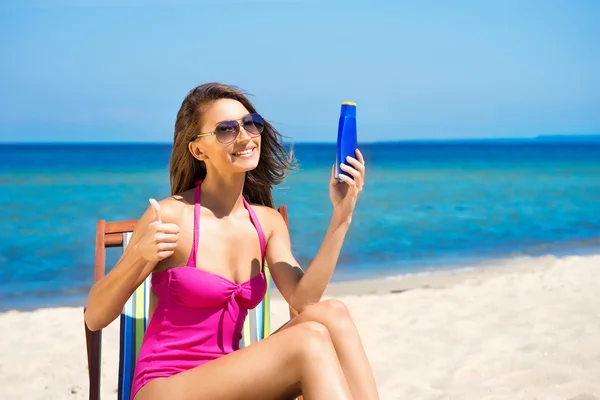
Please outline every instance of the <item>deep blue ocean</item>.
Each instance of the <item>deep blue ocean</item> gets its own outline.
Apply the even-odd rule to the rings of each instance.
[[[600,251],[600,140],[575,142],[536,140],[520,140],[403,142],[360,145],[368,166],[366,186],[362,194],[333,280],[346,280],[469,265],[486,259],[527,255],[589,253]],[[96,220],[138,219],[147,206],[149,197],[163,198],[169,195],[168,163],[171,145],[0,145],[0,310],[62,305],[83,305],[92,282]],[[277,203],[288,205],[293,250],[302,267],[307,267],[321,243],[331,214],[328,186],[331,165],[335,159],[335,144],[296,144],[294,149],[300,168],[273,192]],[[109,266],[118,259],[117,249],[110,249],[107,262]]]

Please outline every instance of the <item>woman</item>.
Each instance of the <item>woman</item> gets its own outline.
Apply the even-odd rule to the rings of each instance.
[[[364,179],[364,160],[359,151],[342,166],[354,179],[342,176],[342,184],[331,176],[330,197],[333,204],[333,215],[321,248],[306,272],[302,271],[291,252],[289,233],[282,217],[273,207],[271,188],[283,180],[289,167],[289,158],[281,144],[281,135],[257,113],[250,101],[236,88],[214,83],[202,85],[192,90],[184,100],[177,116],[170,170],[172,196],[158,202],[154,199],[137,224],[130,242],[116,266],[90,290],[85,320],[90,330],[102,329],[115,319],[134,290],[152,273],[152,291],[149,313],[151,318],[136,365],[132,390],[134,400],[170,399],[278,399],[302,395],[307,399],[378,399],[373,374],[358,333],[343,302],[320,300],[334,270]],[[269,337],[242,349],[237,348],[247,311],[258,305],[266,293],[266,281],[263,269],[265,258],[277,287],[287,302],[300,314]]]

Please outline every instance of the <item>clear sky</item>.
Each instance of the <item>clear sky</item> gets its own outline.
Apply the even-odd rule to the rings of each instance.
[[[121,141],[171,142],[176,113],[186,92],[196,85],[213,80],[236,85],[251,93],[259,111],[295,142],[335,141],[341,101],[357,101],[359,141],[457,138],[528,137],[545,134],[600,134],[600,1],[394,1],[388,2],[346,1],[51,1],[11,1],[0,4],[0,141],[87,142]]]

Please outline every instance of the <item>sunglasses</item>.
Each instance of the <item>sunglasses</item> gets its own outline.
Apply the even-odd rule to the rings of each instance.
[[[245,116],[240,119],[236,120],[223,121],[218,124],[213,132],[199,134],[195,137],[198,138],[204,136],[215,135],[218,141],[224,144],[228,144],[234,141],[240,133],[240,126],[243,127],[246,132],[252,136],[258,136],[264,131],[264,119],[257,113],[253,113]]]

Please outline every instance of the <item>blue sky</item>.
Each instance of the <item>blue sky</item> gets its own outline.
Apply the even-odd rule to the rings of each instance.
[[[0,4],[0,141],[21,142],[171,142],[175,116],[185,94],[197,84],[212,81],[234,84],[251,93],[259,111],[295,142],[335,141],[340,102],[349,100],[358,102],[359,139],[364,142],[410,139],[530,137],[545,134],[599,134],[600,126],[600,1],[453,1],[386,2],[318,1],[102,1],[15,1]]]

